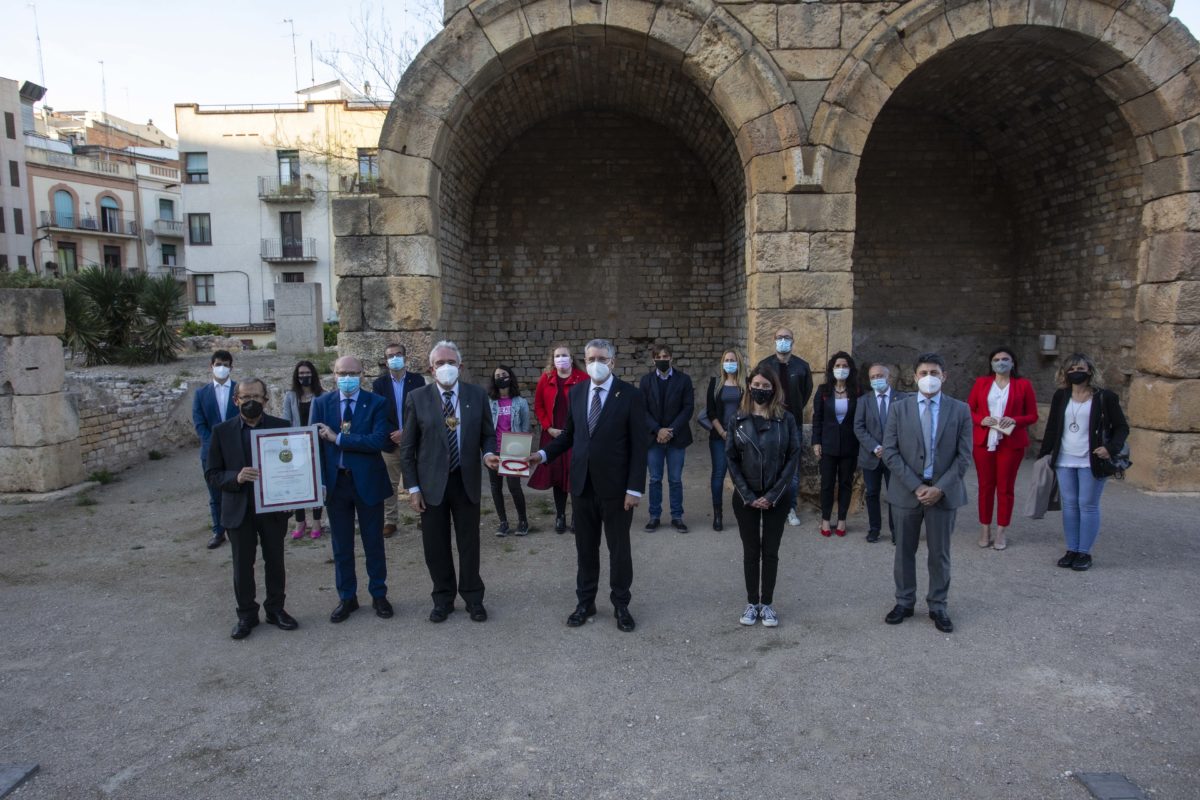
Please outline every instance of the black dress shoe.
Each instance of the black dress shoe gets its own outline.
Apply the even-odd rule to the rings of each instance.
[[[1092,557],[1089,553],[1078,553],[1071,566],[1071,569],[1075,571],[1085,571],[1091,568],[1093,562]]]
[[[340,601],[330,616],[330,623],[340,623],[349,618],[350,614],[359,609],[359,604],[356,598]]]
[[[298,628],[298,622],[284,610],[281,609],[275,612],[267,611],[265,615],[266,622],[277,627],[282,630],[293,630]]]
[[[630,632],[634,630],[636,626],[635,622],[627,607],[628,606],[617,606],[614,610],[614,615],[617,621],[618,629],[624,632]]]
[[[905,607],[898,604],[885,616],[885,623],[892,625],[896,625],[902,623],[905,618],[912,617],[915,611],[910,607]]]
[[[1057,566],[1061,568],[1071,568],[1079,554],[1077,551],[1067,551],[1057,562]]]
[[[485,607],[481,604],[467,606],[469,617],[472,621],[479,622],[483,622],[487,620],[488,616]]]
[[[875,543],[879,541],[880,537],[880,532],[876,530],[868,532],[866,539],[867,542],[871,543]]]
[[[687,533],[688,529],[687,525],[680,519],[671,519],[671,524],[674,529],[681,533]]]
[[[585,624],[588,618],[596,615],[597,610],[594,604],[587,606],[577,606],[573,612],[568,616],[567,623],[567,627],[579,627]]]
[[[945,633],[951,633],[954,629],[953,624],[945,611],[930,611],[929,616],[933,621],[938,631]]]
[[[372,606],[377,616],[384,619],[391,618],[395,614],[392,606],[386,597],[376,597],[372,599]]]
[[[644,530],[649,532],[657,530],[660,526],[660,522],[659,518],[651,518],[644,527]]]
[[[212,535],[206,546],[210,550],[215,549],[226,541],[226,536],[224,532],[217,532]]]
[[[563,534],[566,530],[566,521],[564,516],[556,516],[554,529],[556,534]]]
[[[431,622],[438,623],[444,622],[454,610],[454,606],[443,606],[435,605],[430,612],[429,619]]]
[[[257,616],[253,618],[239,618],[231,633],[231,639],[240,640],[248,637],[251,633],[253,628],[259,624]]]

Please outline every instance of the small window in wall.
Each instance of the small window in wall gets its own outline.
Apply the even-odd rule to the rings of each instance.
[[[18,269],[23,270],[27,270],[28,265],[27,261],[27,257],[23,255],[19,255],[17,258]]]
[[[194,303],[197,305],[215,305],[215,276],[212,274],[198,274],[193,276],[194,296]]]
[[[74,274],[78,271],[76,244],[72,242],[59,242],[57,250],[57,257],[60,275],[64,276]]]
[[[282,283],[304,283],[304,273],[300,272],[284,272],[282,275]]]
[[[15,115],[11,112],[4,112],[5,136],[11,140],[15,140],[16,136]]]
[[[24,233],[23,209],[17,208],[13,208],[14,232],[18,235],[23,235]]]
[[[378,148],[359,148],[357,152],[358,162],[358,183],[363,186],[370,186],[379,182]]]
[[[6,231],[5,211],[4,207],[0,207],[0,234],[5,233]]]
[[[161,250],[162,266],[177,266],[177,256],[176,245],[172,244],[161,244]]]
[[[0,254],[0,272],[9,272],[9,262],[7,254]]]
[[[209,183],[209,178],[207,152],[196,152],[185,154],[185,173],[187,177],[187,182],[192,183]]]
[[[175,221],[175,205],[173,200],[160,198],[158,202],[159,210],[159,219],[167,221]]]
[[[117,202],[112,197],[105,196],[100,199],[99,203],[101,219],[101,230],[105,232],[114,233],[122,233],[120,222],[120,214]]]
[[[111,270],[120,271],[122,266],[121,261],[122,254],[120,246],[107,245],[103,247],[103,264],[106,269]]]
[[[299,152],[295,150],[282,150],[277,152],[279,181],[281,186],[300,184],[300,163]]]
[[[192,245],[212,245],[210,214],[205,213],[201,214],[188,214],[189,230],[189,240]]]
[[[63,190],[57,190],[54,195],[54,214],[53,225],[57,227],[68,228],[75,228],[74,199],[70,192]]]
[[[11,160],[9,161],[10,181],[10,185],[16,187],[20,187],[20,173],[18,161]]]

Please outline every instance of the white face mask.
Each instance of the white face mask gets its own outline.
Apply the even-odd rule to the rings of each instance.
[[[435,376],[438,383],[445,387],[449,387],[456,383],[459,377],[459,369],[457,365],[451,364],[444,364],[436,368],[435,372]]]
[[[609,365],[601,362],[592,362],[587,364],[587,371],[590,377],[597,383],[603,383],[608,377],[611,371]]]
[[[783,354],[790,353],[793,343],[791,339],[780,338],[776,340],[775,344],[778,353]]]
[[[937,394],[942,386],[942,380],[939,376],[927,375],[922,377],[918,381],[918,387],[923,394],[930,396]]]
[[[215,378],[220,381],[226,380],[229,376],[231,372],[231,368],[229,366],[221,365],[216,365],[212,367],[212,372]]]
[[[571,360],[570,356],[555,356],[553,360],[554,366],[559,370],[565,371],[571,367]]]
[[[849,376],[850,370],[847,368],[834,368],[833,373],[835,379],[840,380],[846,380]]]

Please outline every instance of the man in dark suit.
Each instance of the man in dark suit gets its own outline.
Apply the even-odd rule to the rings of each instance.
[[[401,440],[404,403],[408,393],[425,385],[425,380],[421,375],[408,370],[405,345],[393,341],[385,349],[385,364],[388,371],[375,379],[372,385],[372,392],[388,402],[389,441],[382,454],[393,493],[385,502],[385,524],[383,530],[384,539],[395,535],[399,520],[399,495],[403,486],[403,478],[399,447]]]
[[[436,382],[413,391],[405,402],[401,465],[412,508],[420,514],[425,559],[433,584],[430,622],[441,623],[453,612],[455,595],[461,595],[472,621],[485,622],[488,615],[483,604],[484,586],[479,571],[479,535],[481,478],[480,455],[491,470],[498,467],[499,459],[493,452],[496,440],[487,393],[480,387],[460,382],[461,353],[452,341],[437,342],[428,359]],[[459,557],[459,572],[456,580],[451,543],[452,524]]]
[[[660,343],[654,345],[652,352],[655,368],[641,379],[639,386],[646,408],[647,426],[650,439],[647,458],[649,474],[649,520],[645,527],[648,532],[659,528],[662,508],[662,483],[665,461],[669,490],[671,525],[682,534],[689,530],[683,520],[683,496],[682,477],[686,449],[693,441],[690,423],[694,408],[694,392],[690,376],[672,367],[672,351],[668,345]]]
[[[385,465],[380,454],[388,442],[387,401],[360,389],[363,364],[355,357],[345,356],[335,361],[334,370],[338,391],[324,394],[314,400],[310,420],[317,425],[321,441],[323,482],[325,486],[339,603],[329,617],[332,623],[344,622],[358,607],[354,549],[354,529],[357,516],[369,581],[368,588],[376,615],[385,619],[393,616],[393,609],[387,598],[385,553],[383,539],[384,502],[391,492]]]
[[[775,332],[774,345],[775,353],[761,360],[757,366],[771,368],[777,371],[784,389],[785,402],[797,425],[797,430],[801,432],[801,454],[804,450],[803,441],[804,409],[813,393],[813,383],[811,367],[804,359],[792,352],[795,338],[792,330],[783,326]],[[799,466],[794,473],[792,487],[793,508],[788,514],[788,524],[794,527],[800,524],[796,510],[800,495],[799,488],[801,470]]]
[[[264,414],[264,407],[268,401],[266,385],[261,379],[250,378],[237,385],[235,400],[239,415],[220,423],[213,429],[206,470],[207,483],[221,495],[221,523],[228,534],[231,546],[238,621],[231,634],[232,639],[245,639],[259,622],[255,590],[254,563],[257,549],[261,546],[265,577],[266,596],[263,604],[267,622],[285,630],[294,630],[299,624],[284,610],[285,590],[284,543],[288,513],[257,513],[254,507],[253,486],[260,472],[252,467],[251,432],[256,429],[288,428],[287,420]]]
[[[214,380],[197,389],[193,399],[192,412],[193,424],[201,443],[200,459],[202,470],[206,470],[212,432],[217,425],[233,416],[235,412],[234,400],[237,383],[231,380],[232,355],[226,350],[217,350],[210,357],[210,366]],[[225,529],[220,520],[221,512],[221,492],[208,485],[212,535],[207,545],[207,549],[215,549],[225,541]]]
[[[645,404],[640,390],[614,377],[615,349],[609,341],[595,338],[585,348],[586,367],[591,380],[570,388],[569,413],[564,432],[531,458],[531,465],[556,459],[571,450],[570,479],[576,518],[577,578],[577,607],[568,617],[567,626],[579,627],[596,614],[595,600],[600,574],[599,549],[602,533],[609,551],[611,599],[619,630],[631,632],[636,626],[628,607],[631,599],[632,567],[630,532],[633,509],[638,505],[645,486],[647,445]]]
[[[888,414],[883,441],[883,459],[891,473],[887,496],[897,519],[898,535],[894,566],[897,605],[884,617],[887,624],[899,624],[914,613],[916,586],[915,558],[923,521],[928,549],[929,590],[926,598],[930,616],[938,630],[949,634],[954,628],[945,608],[950,580],[950,537],[954,527],[957,508],[968,503],[963,477],[972,459],[972,418],[967,404],[943,394],[941,388],[946,378],[945,362],[936,352],[918,355],[914,374],[920,394],[900,400]]]
[[[868,513],[869,527],[866,541],[874,543],[879,540],[881,528],[881,488],[889,483],[890,472],[882,459],[883,451],[882,445],[886,420],[893,405],[908,395],[892,389],[889,365],[876,362],[870,366],[868,376],[871,389],[860,398],[855,410],[853,428],[860,445],[858,460],[858,465],[862,470],[865,487],[865,501]],[[896,544],[894,517],[889,503],[888,520],[892,544]]]

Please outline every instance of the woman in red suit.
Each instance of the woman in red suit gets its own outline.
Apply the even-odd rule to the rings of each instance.
[[[973,417],[973,452],[978,478],[978,500],[981,529],[979,546],[1003,550],[1007,547],[1006,530],[1011,521],[1016,476],[1029,441],[1027,428],[1038,420],[1035,394],[1030,381],[1019,376],[1016,357],[1009,348],[998,348],[989,355],[990,374],[977,378],[967,400]],[[996,507],[997,525],[993,541],[991,530],[994,502]]]
[[[552,440],[562,434],[569,412],[568,389],[574,385],[589,379],[572,356],[569,346],[563,343],[557,343],[552,346],[550,356],[536,387],[534,402],[534,412],[542,430],[539,449],[543,448]],[[560,535],[567,529],[566,518],[566,503],[570,488],[569,464],[572,459],[568,456],[537,467],[529,482],[529,488],[541,490],[553,488],[556,513],[555,530]]]

